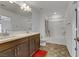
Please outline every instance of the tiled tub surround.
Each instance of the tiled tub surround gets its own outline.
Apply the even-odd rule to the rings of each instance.
[[[40,50],[41,49],[48,51],[47,55],[44,57],[70,57],[70,55],[66,47],[67,46],[55,44],[47,43],[46,46],[41,46]]]

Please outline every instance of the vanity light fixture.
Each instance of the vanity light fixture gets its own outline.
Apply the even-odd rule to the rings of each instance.
[[[24,11],[27,11],[27,8],[25,6]]]
[[[21,5],[21,9],[25,11],[29,11],[27,12],[31,11],[31,8],[27,5],[24,3],[25,4]]]
[[[28,6],[26,7],[27,11],[31,11],[31,8]]]
[[[24,2],[22,6],[21,4],[21,9],[22,9],[26,8],[26,4]]]
[[[14,3],[18,4],[20,6],[21,10],[29,12],[31,12],[31,8],[30,8],[28,4],[27,6],[27,4],[23,2],[22,4],[18,3],[16,2],[18,1],[14,2],[16,1],[8,1],[12,4]]]
[[[24,2],[21,6],[21,8],[22,10],[26,8],[26,4]]]
[[[26,8],[29,9],[31,7],[27,6]]]

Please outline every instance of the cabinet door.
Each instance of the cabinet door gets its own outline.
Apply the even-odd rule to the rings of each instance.
[[[35,51],[35,44],[34,37],[32,35],[29,40],[30,44],[30,56],[32,56]]]
[[[15,49],[13,48],[9,48],[11,49],[8,49],[4,51],[0,52],[0,57],[14,57],[15,55]]]
[[[29,40],[30,40],[30,56],[32,56],[38,49],[39,51],[40,45],[40,35],[33,35],[35,36],[31,36]]]
[[[19,57],[25,57],[29,56],[29,52],[28,43],[28,38],[27,41],[22,43],[21,44],[16,46],[15,53],[16,56]]]
[[[40,36],[38,34],[35,38],[35,51],[39,50],[40,46]]]

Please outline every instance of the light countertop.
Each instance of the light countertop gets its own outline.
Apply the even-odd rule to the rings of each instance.
[[[31,36],[36,34],[40,34],[37,32],[33,32],[29,33],[25,33],[17,34],[10,35],[5,37],[5,36],[2,38],[0,38],[0,44],[11,41],[19,39],[25,37]]]

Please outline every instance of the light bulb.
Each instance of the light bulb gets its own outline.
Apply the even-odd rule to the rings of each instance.
[[[23,11],[24,7],[23,6],[20,7]]]
[[[24,9],[25,11],[26,5],[24,2],[23,5],[22,4],[20,8],[23,10]]]
[[[26,8],[29,9],[31,7],[27,6]]]
[[[12,1],[9,1],[11,4],[15,2]]]
[[[26,6],[25,2],[22,6],[23,7],[25,8]]]
[[[27,11],[31,11],[31,9],[28,5],[26,8],[27,8]]]
[[[24,3],[23,2],[23,6],[22,4],[20,8],[25,11],[30,12],[31,10],[31,8]]]

